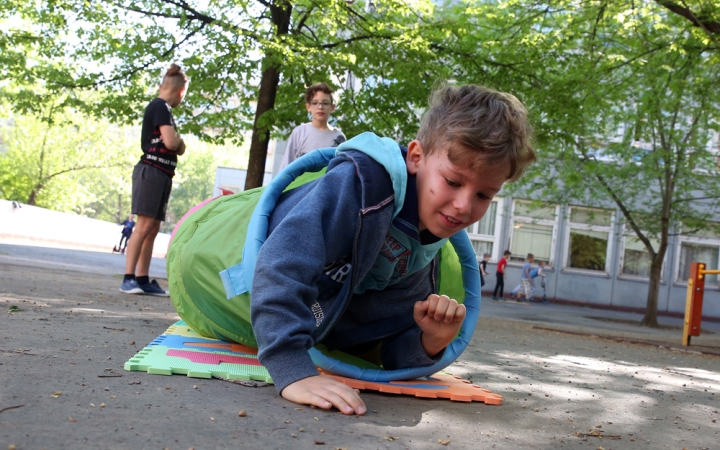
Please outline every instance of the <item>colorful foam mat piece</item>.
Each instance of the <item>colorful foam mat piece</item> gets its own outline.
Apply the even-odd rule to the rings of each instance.
[[[182,374],[196,378],[207,378],[220,377],[232,380],[252,380],[273,383],[270,375],[257,359],[257,350],[243,345],[202,337],[191,329],[182,321],[178,321],[141,351],[124,364],[124,369],[130,371],[145,371],[151,374],[171,375]],[[448,399],[452,401],[467,402],[483,402],[487,404],[498,405],[502,404],[504,398],[458,377],[440,373],[420,379],[404,381],[375,382],[352,379],[335,375],[321,370],[323,374],[330,376],[355,389],[371,390],[384,393],[408,395],[424,398]]]

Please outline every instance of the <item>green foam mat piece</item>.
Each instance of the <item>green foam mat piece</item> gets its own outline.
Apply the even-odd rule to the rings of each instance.
[[[255,360],[240,355],[189,350],[174,349],[160,345],[146,347],[125,363],[124,368],[129,371],[146,371],[147,373],[165,375],[182,374],[195,378],[205,378],[220,377],[232,380],[252,380],[272,383],[272,379],[266,369]]]

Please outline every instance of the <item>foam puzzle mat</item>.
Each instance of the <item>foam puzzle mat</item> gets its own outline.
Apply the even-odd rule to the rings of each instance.
[[[151,374],[167,375],[180,374],[195,378],[206,378],[220,377],[230,380],[249,380],[273,383],[270,375],[257,359],[257,350],[243,345],[202,337],[190,328],[181,320],[170,326],[167,330],[125,363],[124,368],[129,371],[144,371]],[[503,401],[502,397],[458,377],[441,373],[419,379],[405,381],[375,382],[352,379],[340,376],[321,370],[323,374],[330,376],[351,387],[357,389],[377,391],[383,393],[407,395],[424,398],[448,399],[452,401],[469,402],[475,401],[499,406]]]

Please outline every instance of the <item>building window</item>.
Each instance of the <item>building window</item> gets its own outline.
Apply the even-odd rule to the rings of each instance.
[[[466,228],[466,231],[474,248],[478,258],[480,261],[485,253],[491,254],[491,259],[495,260],[499,259],[499,250],[496,244],[499,239],[501,221],[498,215],[502,209],[503,199],[496,198],[491,203],[486,213],[481,220]]]
[[[557,206],[545,203],[535,204],[526,200],[515,200],[513,212],[513,226],[510,239],[511,261],[524,261],[528,253],[532,253],[535,257],[536,262],[545,262],[552,267],[553,252],[557,220]]]
[[[649,278],[650,274],[651,258],[649,252],[641,240],[634,236],[626,236],[624,240],[623,260],[621,273],[624,275]],[[654,249],[659,249],[659,241],[655,239],[649,239]]]
[[[680,253],[678,275],[678,281],[682,281],[687,282],[690,272],[690,264],[693,262],[702,262],[706,264],[706,269],[711,270],[718,270],[718,262],[720,255],[720,245],[716,244],[684,241],[680,243]],[[706,275],[705,281],[705,285],[718,285],[718,275]]]
[[[712,223],[700,230],[695,230],[690,233],[681,235],[678,240],[679,252],[676,281],[686,283],[689,277],[690,265],[693,262],[700,262],[705,263],[707,270],[717,270],[720,265],[720,233],[716,230],[720,230],[720,223]],[[719,287],[718,275],[706,275],[705,282],[706,287],[712,286]]]
[[[610,245],[612,234],[612,223],[614,214],[612,211],[571,206],[569,212],[568,225],[566,262],[565,267],[570,268],[597,271],[608,271],[608,262],[610,258]]]

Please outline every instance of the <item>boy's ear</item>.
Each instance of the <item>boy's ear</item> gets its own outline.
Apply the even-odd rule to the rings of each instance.
[[[420,165],[424,157],[422,145],[417,139],[410,142],[408,146],[408,150],[406,158],[406,162],[407,168],[409,173],[413,175],[417,174]]]

